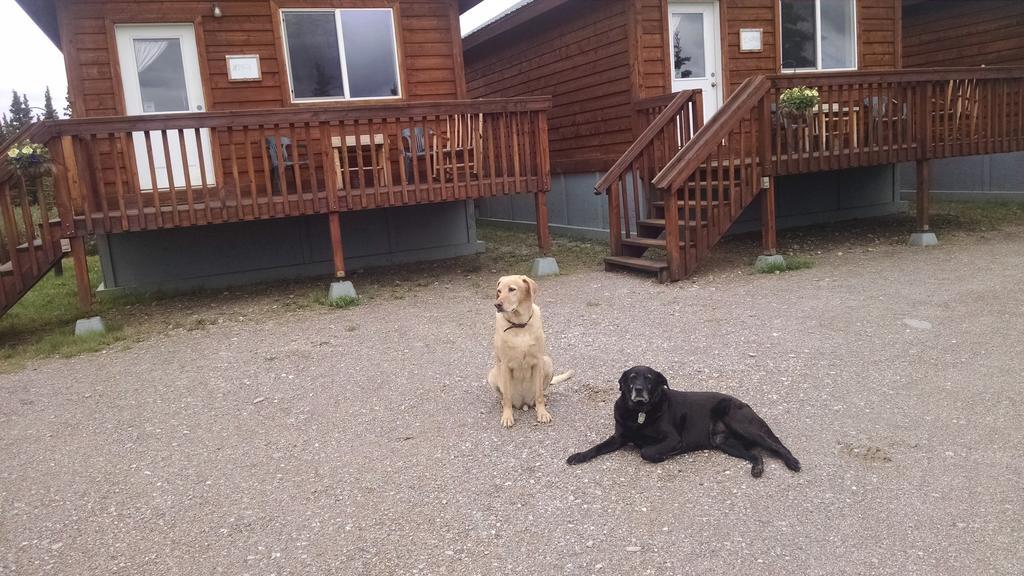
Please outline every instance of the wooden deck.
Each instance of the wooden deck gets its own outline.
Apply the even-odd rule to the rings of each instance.
[[[766,253],[775,253],[775,177],[904,162],[918,162],[919,179],[918,227],[927,231],[927,189],[929,161],[937,158],[1024,151],[1024,67],[987,67],[880,72],[793,74],[749,77],[705,126],[699,92],[663,96],[638,103],[638,122],[647,127],[596,187],[597,192],[608,194],[611,256],[608,265],[658,271],[659,277],[675,281],[689,275],[740,214],[755,198],[761,200],[763,240]],[[785,118],[775,110],[782,91],[795,86],[809,86],[818,89],[821,102],[805,116]],[[652,247],[665,248],[667,258],[654,264],[636,262]]]
[[[313,108],[95,118],[42,122],[28,127],[1,148],[27,140],[47,144],[55,167],[52,174],[27,182],[4,165],[0,168],[0,261],[6,280],[0,283],[0,314],[11,306],[60,259],[67,243],[85,271],[83,239],[91,234],[110,234],[328,214],[336,276],[345,273],[339,214],[343,212],[459,201],[511,194],[533,194],[539,209],[538,243],[542,252],[549,248],[544,195],[550,190],[547,112],[551,106],[549,97],[509,99],[430,102],[350,108]],[[89,304],[88,276],[78,275],[82,306]],[[36,201],[29,192],[45,189]]]

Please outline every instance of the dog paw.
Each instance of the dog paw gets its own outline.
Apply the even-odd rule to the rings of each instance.
[[[537,413],[536,418],[539,423],[549,423],[552,421],[552,417],[550,413],[546,409],[542,407],[537,407]]]
[[[751,469],[751,477],[758,478],[762,476],[764,471],[764,467],[763,464],[754,464]]]
[[[668,458],[663,454],[658,453],[651,451],[645,450],[641,450],[640,455],[642,459],[648,462],[655,463],[659,463],[663,462]]]
[[[514,419],[513,415],[511,411],[504,411],[501,416],[501,425],[506,428],[511,428],[514,424]]]
[[[581,464],[589,460],[584,453],[580,452],[581,453],[576,453],[569,456],[565,462],[569,465],[576,465]]]

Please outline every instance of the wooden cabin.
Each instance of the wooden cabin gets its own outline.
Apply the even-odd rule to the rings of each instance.
[[[73,119],[35,124],[10,142],[29,140],[47,144],[53,157],[55,198],[47,213],[58,224],[5,222],[0,263],[7,262],[0,310],[6,309],[59,254],[56,241],[96,236],[103,264],[104,288],[161,289],[217,285],[325,272],[343,276],[346,269],[479,252],[472,200],[489,196],[526,193],[541,198],[550,186],[546,142],[548,98],[467,99],[459,16],[481,0],[231,0],[208,2],[149,0],[102,2],[72,0],[18,0],[20,4],[65,56]],[[0,168],[0,209],[6,200],[15,214],[26,186],[6,165]]]
[[[1017,0],[904,0],[902,24],[902,63],[904,68],[929,68],[953,65],[964,66],[1024,66],[1024,2]],[[946,159],[933,163],[932,190],[940,197],[951,199],[1007,199],[1024,200],[1024,153],[1005,153],[990,155]],[[916,175],[913,166],[901,166],[899,183],[903,197],[912,197],[916,186]]]
[[[975,82],[985,90],[998,91],[1000,81],[1017,82],[1020,70],[967,69],[902,73],[902,0],[535,0],[471,33],[463,41],[469,95],[475,97],[551,96],[550,131],[553,180],[548,209],[553,229],[610,237],[609,265],[653,271],[663,278],[678,279],[689,273],[724,232],[762,227],[767,252],[774,251],[774,226],[875,215],[898,210],[895,165],[901,161],[979,153],[985,146],[954,146],[971,135],[959,121],[938,113],[962,104],[965,82]],[[480,201],[480,215],[498,220],[531,221],[531,206],[511,199]],[[784,90],[804,86],[818,89],[819,102],[794,116],[779,107]],[[975,119],[1018,118],[1018,105],[1007,97],[978,112]],[[653,248],[668,252],[664,258],[650,257]],[[936,149],[939,140],[950,147]]]

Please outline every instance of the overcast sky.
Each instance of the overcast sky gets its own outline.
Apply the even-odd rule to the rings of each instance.
[[[55,107],[60,111],[64,108],[67,85],[63,57],[53,44],[31,20],[14,0],[0,0],[0,52],[3,56],[0,60],[0,111],[7,112],[12,90],[27,94],[33,107],[42,107],[44,89],[49,86],[53,95]],[[481,4],[462,16],[462,30],[467,33],[501,12],[518,3],[518,0],[484,0]]]

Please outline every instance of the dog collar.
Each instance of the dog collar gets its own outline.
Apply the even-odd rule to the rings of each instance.
[[[525,328],[528,324],[531,319],[532,321],[532,314],[525,322],[521,323],[517,323],[511,322],[506,319],[510,325],[502,332],[506,332],[513,328]]]
[[[638,413],[637,422],[638,424],[642,424],[645,422],[646,418],[646,413],[644,412],[640,412]]]

